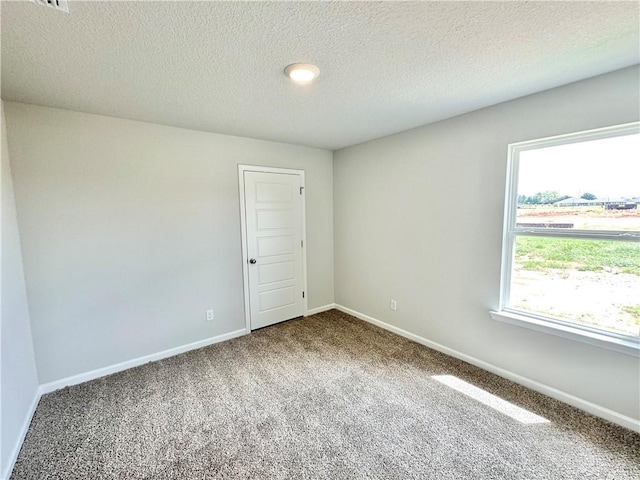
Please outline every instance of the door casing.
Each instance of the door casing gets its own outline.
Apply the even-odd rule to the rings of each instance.
[[[305,176],[304,170],[238,164],[239,189],[241,232],[242,256],[244,305],[245,317],[245,328],[247,334],[251,332],[251,320],[249,280],[247,236],[246,217],[245,188],[244,172],[274,173],[279,174],[299,175],[302,187],[302,238],[303,242],[302,251],[302,273],[303,289],[305,293],[303,301],[303,315],[306,316],[308,311],[307,265],[306,214],[306,199]]]

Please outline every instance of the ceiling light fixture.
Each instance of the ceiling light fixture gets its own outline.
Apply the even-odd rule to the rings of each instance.
[[[307,84],[313,81],[319,74],[319,70],[317,66],[310,64],[300,63],[296,63],[288,66],[284,69],[284,73],[293,81],[300,84]]]

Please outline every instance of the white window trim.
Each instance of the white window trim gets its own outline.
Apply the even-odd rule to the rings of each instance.
[[[640,242],[640,234],[613,230],[607,231],[575,230],[523,227],[516,227],[517,205],[517,190],[519,159],[520,152],[535,149],[626,135],[640,132],[640,121],[626,124],[534,140],[509,144],[508,149],[505,206],[504,213],[500,304],[498,310],[490,312],[493,319],[520,326],[631,355],[640,357],[640,340],[636,337],[614,333],[554,318],[509,308],[509,295],[515,240],[518,235],[592,239],[627,241]]]

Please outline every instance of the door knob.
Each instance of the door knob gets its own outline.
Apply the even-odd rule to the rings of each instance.
[[[254,264],[256,263],[256,259],[253,258],[252,257],[249,261],[250,264]]]

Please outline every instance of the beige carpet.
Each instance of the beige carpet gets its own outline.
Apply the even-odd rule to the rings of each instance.
[[[160,361],[44,396],[39,404],[11,480],[32,479],[439,479],[640,479],[640,435],[615,426],[481,370],[336,311],[332,311],[257,331],[247,336]],[[432,375],[453,375],[548,419],[549,423],[523,424],[434,380]]]

